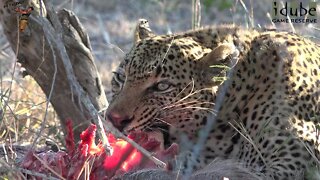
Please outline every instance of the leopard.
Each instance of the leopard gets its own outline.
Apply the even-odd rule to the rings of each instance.
[[[190,165],[194,169],[200,169],[209,164],[217,158],[234,160],[244,167],[249,167],[255,170],[261,179],[303,179],[307,177],[307,171],[312,167],[319,167],[320,135],[319,131],[320,111],[320,48],[318,44],[296,33],[269,29],[246,28],[232,24],[206,27],[173,34],[157,35],[151,31],[147,20],[140,20],[136,27],[133,46],[115,71],[111,82],[113,95],[106,113],[106,120],[111,121],[113,125],[125,134],[135,131],[143,131],[161,135],[164,146],[168,146],[172,143],[176,143],[181,147],[180,151],[190,151],[189,160],[184,166]]]

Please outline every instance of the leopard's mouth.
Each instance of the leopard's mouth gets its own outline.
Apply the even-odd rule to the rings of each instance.
[[[163,149],[165,149],[163,148],[167,146],[164,146],[165,142],[164,133],[160,130],[156,130],[156,129],[154,130],[150,130],[144,131],[138,130],[122,131],[122,132],[125,136],[129,136],[133,134],[139,134],[143,132],[143,133],[148,134],[146,135],[150,138],[148,139],[154,139],[155,141],[160,143],[160,148]]]
[[[160,124],[158,124],[151,126],[150,130],[146,131],[149,135],[150,132],[150,134],[154,134],[156,136],[161,136],[161,141],[158,141],[162,143],[165,148],[169,147],[172,143],[171,141],[170,143],[169,126],[169,125],[162,123]]]
[[[149,137],[153,138],[159,142],[161,143],[161,148],[165,148],[170,147],[170,145],[173,143],[168,140],[170,140],[169,131],[169,125],[165,123],[157,121],[155,124],[154,121],[150,121],[150,122],[154,122],[152,123],[147,125],[147,127],[142,125],[137,128],[138,127],[131,128],[133,127],[126,127],[129,129],[124,128],[121,132],[126,136],[133,132],[143,132],[147,133]],[[155,116],[153,118],[157,116],[155,114]]]

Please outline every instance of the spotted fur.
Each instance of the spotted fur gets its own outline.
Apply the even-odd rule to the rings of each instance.
[[[262,174],[269,179],[293,179],[304,173],[311,166],[319,165],[320,135],[316,127],[319,123],[320,117],[320,49],[318,45],[307,39],[292,33],[271,31],[263,32],[231,26],[221,26],[185,32],[181,34],[157,36],[153,34],[143,39],[138,38],[135,44],[118,68],[112,81],[114,95],[107,112],[108,119],[112,121],[114,125],[126,133],[137,130],[148,131],[159,131],[163,133],[165,145],[175,142],[185,148],[189,142],[197,143],[199,133],[210,121],[214,121],[204,147],[197,159],[197,168],[203,167],[216,158],[234,159]]]

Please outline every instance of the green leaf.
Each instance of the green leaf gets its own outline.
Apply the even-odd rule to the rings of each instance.
[[[219,68],[223,69],[230,70],[231,68],[225,65],[212,65],[209,67],[215,68]]]
[[[228,77],[221,77],[215,76],[217,77],[214,77],[211,79],[217,82],[222,82],[228,79],[226,78]]]

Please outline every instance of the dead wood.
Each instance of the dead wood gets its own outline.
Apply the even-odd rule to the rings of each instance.
[[[78,19],[72,12],[66,10],[62,10],[56,13],[52,10],[46,8],[44,4],[40,5],[37,0],[32,0],[19,2],[19,7],[22,9],[33,7],[27,26],[23,32],[19,31],[18,25],[21,15],[15,11],[15,7],[5,4],[12,1],[0,1],[0,11],[9,12],[0,17],[4,32],[13,49],[16,54],[18,62],[26,69],[24,74],[32,76],[42,89],[58,115],[65,132],[66,129],[66,120],[71,119],[75,128],[75,136],[78,140],[80,132],[84,130],[93,118],[93,113],[87,108],[88,106],[83,99],[87,99],[90,104],[98,111],[107,106],[107,102],[103,87],[93,58],[92,51],[88,36]],[[58,42],[60,38],[63,42]],[[69,65],[67,60],[69,59]],[[54,22],[55,20],[59,23]]]

